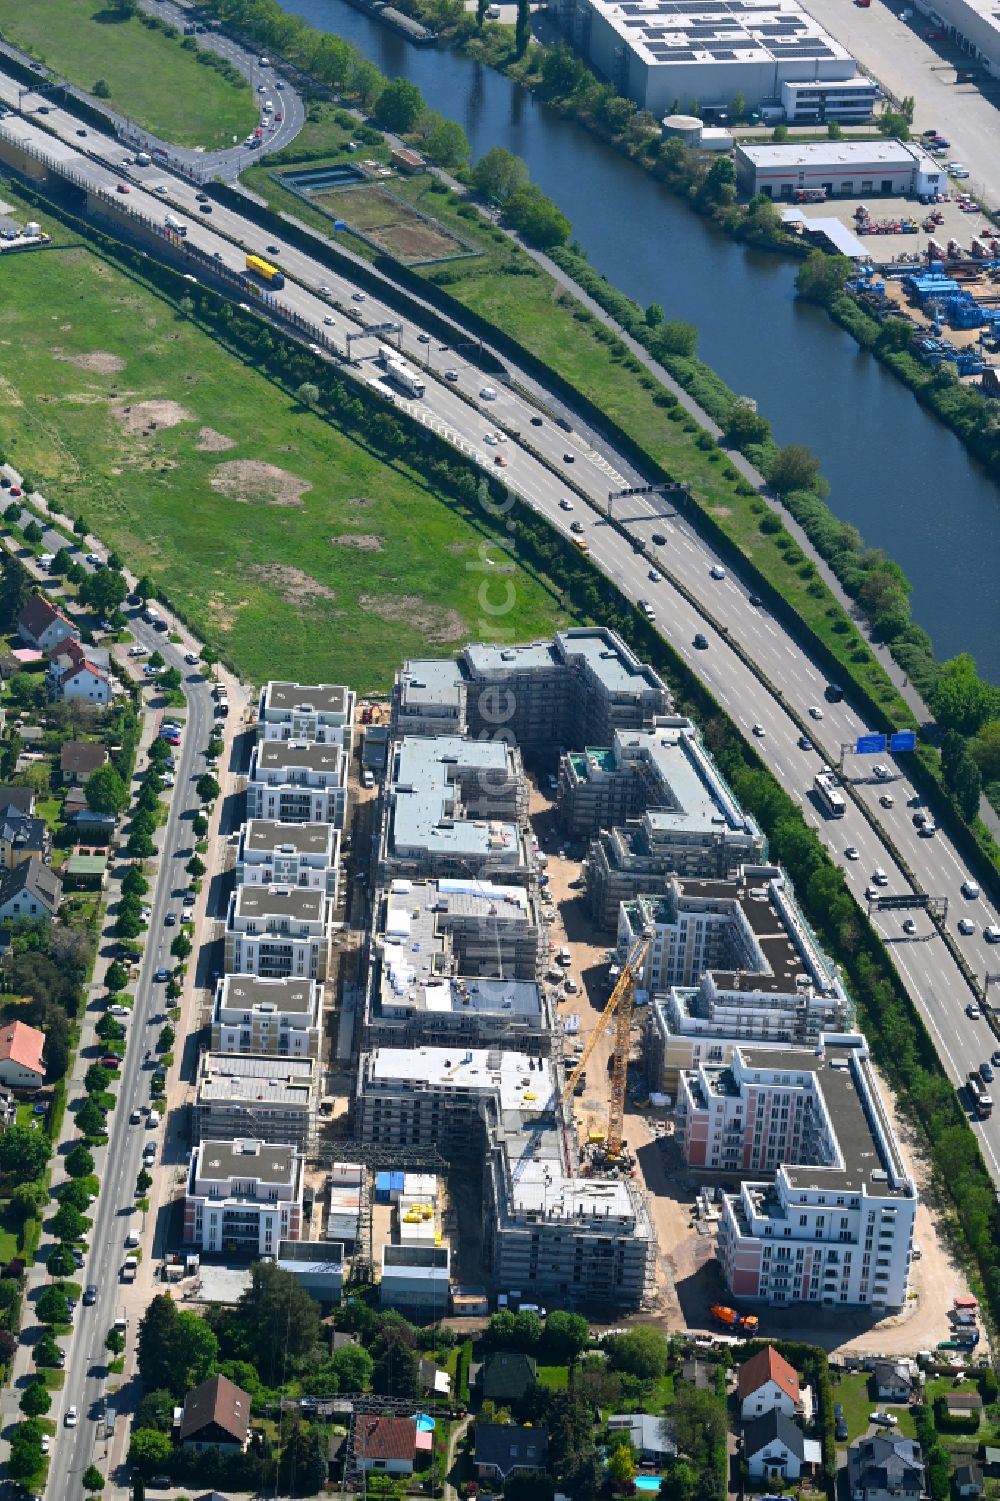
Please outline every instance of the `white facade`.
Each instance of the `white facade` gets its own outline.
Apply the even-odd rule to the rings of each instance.
[[[870,120],[881,97],[881,90],[873,80],[860,76],[835,80],[814,80],[786,81],[781,84],[780,97],[787,121],[799,124],[823,124],[834,121],[844,124],[861,124]]]
[[[945,189],[948,180],[944,168],[915,143],[891,140],[869,141],[822,141],[787,143],[738,144],[734,154],[740,194],[749,197],[762,192],[776,199],[792,199],[799,190],[824,189],[828,197],[923,194]]]
[[[261,740],[289,740],[341,745],[349,750],[352,741],[355,700],[354,690],[342,685],[305,685],[279,680],[271,680],[262,688],[258,708],[258,735]]]
[[[302,1163],[294,1147],[247,1140],[228,1142],[207,1141],[193,1149],[188,1174],[184,1216],[184,1241],[208,1253],[233,1252],[254,1257],[275,1255],[282,1240],[300,1240],[302,1227]]]
[[[340,832],[330,823],[291,823],[252,818],[242,826],[239,837],[235,877],[237,885],[287,885],[321,890],[335,900],[337,892],[340,843]]]
[[[323,745],[311,741],[278,741],[261,742],[253,749],[247,792],[247,818],[296,823],[327,822],[342,830],[346,813],[348,757],[339,745]]]
[[[212,1052],[300,1057],[319,1057],[322,1019],[322,988],[314,979],[264,979],[248,974],[227,974],[218,981],[212,1016]]]
[[[853,78],[855,59],[793,0],[730,0],[722,8],[708,0],[686,0],[683,5],[655,0],[561,0],[560,12],[565,30],[596,68],[639,105],[660,117],[698,102],[700,108],[729,108],[737,94],[742,94],[749,109],[777,100],[782,83],[789,80]]]
[[[917,9],[934,26],[938,26],[968,54],[970,65],[977,61],[989,77],[1000,77],[1000,16],[991,0],[932,0],[918,0]]]
[[[326,978],[329,942],[329,900],[322,891],[301,888],[240,886],[230,897],[225,938],[225,963],[227,972],[251,974],[273,979],[289,977],[322,981]]]

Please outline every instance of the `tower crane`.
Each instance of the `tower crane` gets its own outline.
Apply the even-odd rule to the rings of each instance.
[[[608,1001],[578,1061],[568,1076],[562,1095],[563,1105],[568,1104],[598,1041],[615,1020],[615,1029],[610,1084],[605,1156],[609,1162],[620,1158],[622,1151],[626,1081],[636,981],[651,942],[651,932],[645,932],[634,944]]]

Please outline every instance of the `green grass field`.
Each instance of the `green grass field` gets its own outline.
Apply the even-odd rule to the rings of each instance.
[[[218,148],[251,130],[257,121],[256,104],[248,83],[230,83],[212,68],[199,63],[194,53],[182,47],[180,37],[172,38],[143,24],[139,18],[120,18],[99,0],[0,0],[0,29],[7,40],[29,52],[89,92],[100,78],[110,87],[109,104],[163,138],[180,146]]]
[[[119,550],[137,572],[148,571],[197,629],[254,681],[278,674],[307,680],[346,681],[361,690],[385,689],[404,655],[447,652],[470,638],[530,639],[565,623],[555,588],[494,553],[492,566],[479,560],[480,544],[495,534],[477,510],[467,516],[402,469],[386,465],[241,364],[164,302],[80,246],[4,260],[0,342],[17,353],[0,378],[0,449],[71,514],[83,511],[94,531]],[[512,607],[500,620],[479,604],[485,570],[511,573]]]

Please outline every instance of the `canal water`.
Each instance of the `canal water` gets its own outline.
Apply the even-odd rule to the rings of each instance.
[[[818,453],[831,488],[829,503],[837,515],[856,524],[867,541],[897,559],[911,581],[913,617],[930,632],[940,658],[971,650],[983,674],[1000,684],[1000,492],[948,431],[920,408],[912,396],[819,310],[798,303],[794,296],[795,265],[775,256],[747,250],[721,234],[639,169],[488,67],[443,49],[418,49],[342,0],[281,0],[287,10],[352,42],[390,77],[405,76],[418,84],[429,107],[464,124],[475,157],[494,145],[503,145],[526,160],[533,180],[562,207],[594,267],[643,305],[658,301],[669,317],[688,319],[699,328],[699,353],[737,392],[755,397],[780,442],[800,441]]]

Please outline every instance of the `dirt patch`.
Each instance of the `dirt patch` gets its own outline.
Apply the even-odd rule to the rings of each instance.
[[[119,357],[106,351],[98,351],[76,356],[67,356],[59,349],[54,349],[52,353],[56,359],[72,364],[78,368],[100,374],[116,374],[125,369],[125,361]]]
[[[198,432],[195,446],[199,451],[212,452],[226,451],[236,445],[236,441],[224,435],[209,427],[202,427]]]
[[[323,601],[333,601],[336,597],[335,592],[312,578],[301,570],[289,565],[272,564],[252,566],[250,572],[258,579],[276,590],[285,602],[299,609],[318,607]]]
[[[368,497],[358,496],[349,498],[347,505],[363,508],[375,505],[377,503],[375,499]]]
[[[429,642],[440,643],[461,640],[467,629],[464,620],[458,612],[452,609],[445,609],[429,604],[419,596],[377,596],[361,595],[358,600],[359,607],[366,612],[374,614],[387,623],[406,623],[415,627]]]
[[[302,504],[302,494],[312,488],[310,483],[287,471],[261,461],[245,460],[233,460],[218,466],[211,481],[212,489],[242,504],[267,504],[279,506],[298,506]]]
[[[341,546],[369,552],[384,552],[384,539],[375,534],[359,533],[348,533],[331,537],[331,543],[336,546]]]
[[[732,515],[732,509],[724,505],[709,507],[710,514],[721,519],[727,518]]]
[[[177,402],[170,400],[148,401],[121,406],[112,407],[112,412],[126,433],[133,435],[142,434],[152,427],[159,429],[169,429],[183,422],[195,420],[193,414]]]

